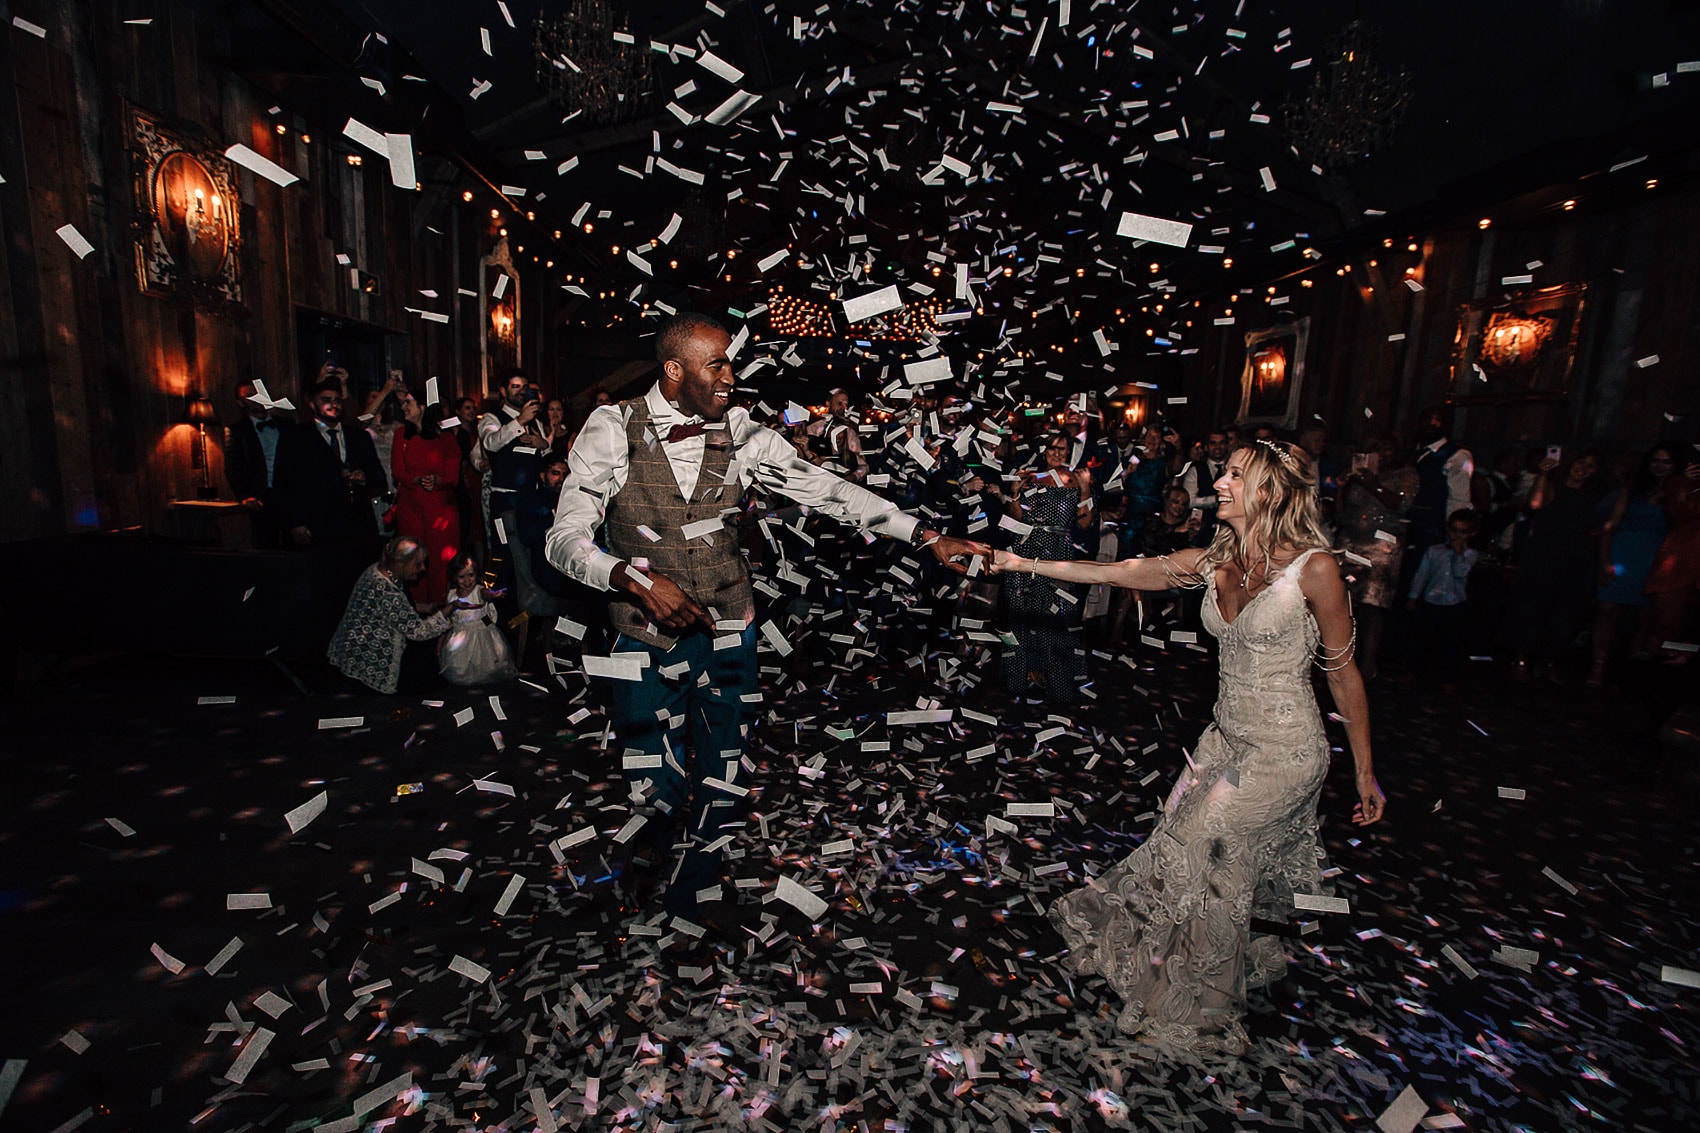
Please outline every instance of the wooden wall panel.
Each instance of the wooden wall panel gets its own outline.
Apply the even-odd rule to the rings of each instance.
[[[1311,317],[1311,349],[1299,417],[1323,416],[1336,443],[1356,445],[1387,428],[1409,440],[1420,410],[1448,397],[1458,310],[1471,299],[1505,293],[1502,278],[1533,272],[1537,286],[1581,281],[1591,287],[1567,400],[1459,408],[1457,434],[1484,456],[1505,445],[1596,444],[1609,450],[1643,449],[1661,436],[1700,442],[1700,185],[1687,183],[1607,198],[1581,196],[1573,212],[1554,205],[1514,223],[1497,223],[1486,233],[1471,225],[1396,238],[1394,249],[1370,248],[1355,256],[1346,276],[1335,275],[1338,260],[1313,271],[1311,289],[1290,278],[1275,285],[1291,302],[1269,308],[1261,286],[1237,302],[1235,326],[1215,327],[1211,320],[1229,305],[1227,293],[1201,300],[1187,344],[1200,348],[1183,359],[1189,410],[1182,419],[1195,432],[1233,419],[1245,331],[1296,317]],[[1419,260],[1420,296],[1403,285],[1403,266]],[[1420,244],[1420,257],[1403,251],[1411,238]],[[1635,361],[1658,355],[1657,365],[1637,367]]]
[[[305,122],[313,141],[305,141],[290,108],[273,118],[272,99],[221,67],[229,46],[212,10],[169,0],[150,9],[151,26],[125,25],[121,8],[94,0],[15,0],[1,9],[47,28],[45,40],[8,25],[0,29],[0,317],[0,477],[0,541],[133,526],[168,532],[168,500],[194,495],[199,475],[189,466],[193,429],[182,422],[187,394],[205,392],[224,421],[240,415],[232,387],[239,377],[259,377],[275,394],[298,399],[316,365],[297,357],[296,309],[316,309],[409,336],[401,362],[416,385],[436,373],[446,396],[476,384],[476,306],[460,302],[453,289],[470,283],[482,228],[452,224],[446,201],[459,208],[458,193],[418,194],[391,186],[386,162],[366,153],[361,168],[348,165],[338,123]],[[184,299],[142,294],[135,281],[129,142],[129,107],[159,115],[170,127],[203,137],[215,152],[239,140],[302,176],[286,189],[239,169],[243,303],[237,311],[198,308]],[[97,248],[79,261],[54,232],[69,221]],[[353,288],[338,252],[381,281],[375,296]],[[211,427],[209,454],[213,484],[222,491],[221,428]],[[427,323],[404,311],[409,306],[455,312],[462,325]],[[435,163],[443,177],[455,177],[453,165]],[[439,292],[435,304],[418,295],[426,288]]]

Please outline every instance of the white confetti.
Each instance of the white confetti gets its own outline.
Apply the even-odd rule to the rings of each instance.
[[[285,817],[291,834],[297,834],[314,820],[324,813],[328,803],[328,792],[322,790],[319,794],[286,813]]]
[[[56,233],[69,248],[81,259],[85,258],[94,251],[94,247],[83,236],[74,225],[67,223],[56,230]]]

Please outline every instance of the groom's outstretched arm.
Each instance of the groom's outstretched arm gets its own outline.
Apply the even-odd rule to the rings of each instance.
[[[938,561],[958,573],[966,572],[968,558],[979,552],[977,544],[931,530],[887,500],[798,456],[790,443],[777,432],[744,419],[749,430],[736,438],[740,474],[746,484],[754,482],[846,524],[909,543],[927,546]]]

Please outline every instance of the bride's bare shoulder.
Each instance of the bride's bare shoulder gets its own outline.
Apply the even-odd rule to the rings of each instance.
[[[1172,566],[1178,570],[1201,575],[1206,571],[1205,562],[1206,548],[1185,548],[1166,555]]]
[[[1294,562],[1300,557],[1304,558],[1298,574],[1298,579],[1301,589],[1311,598],[1343,591],[1344,584],[1338,561],[1327,548],[1313,548],[1294,557]]]

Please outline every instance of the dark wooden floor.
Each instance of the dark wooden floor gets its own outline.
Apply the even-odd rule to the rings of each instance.
[[[1325,842],[1352,912],[1291,925],[1292,976],[1253,1004],[1254,1051],[1240,1061],[1202,1067],[1158,1060],[1114,1033],[1116,999],[1100,982],[1067,980],[1039,906],[1137,845],[1207,717],[1215,676],[1208,654],[1140,648],[1095,664],[1097,698],[1065,712],[995,700],[987,722],[888,726],[882,713],[962,698],[911,666],[864,660],[771,687],[755,741],[752,822],[733,863],[743,900],[714,912],[724,932],[710,948],[681,949],[671,926],[631,923],[612,894],[625,799],[592,702],[555,686],[445,695],[440,706],[406,698],[302,696],[272,667],[121,656],[41,687],[9,713],[2,911],[9,979],[3,1058],[26,1061],[0,1130],[349,1129],[395,1117],[395,1128],[536,1129],[539,1101],[562,1129],[1071,1129],[1140,1129],[1369,1128],[1405,1088],[1416,1090],[1435,1129],[1695,1129],[1700,990],[1660,979],[1665,966],[1700,970],[1694,801],[1661,771],[1645,702],[1620,690],[1514,686],[1496,662],[1474,662],[1454,697],[1386,679],[1372,687],[1377,753],[1391,817],[1367,832],[1351,828],[1350,761],[1339,756],[1323,799]],[[1055,801],[1056,819],[1015,818],[1017,834],[987,832],[1009,802]],[[775,894],[781,878],[798,882],[830,903],[813,922]],[[324,793],[325,812],[292,836],[285,814]]]

